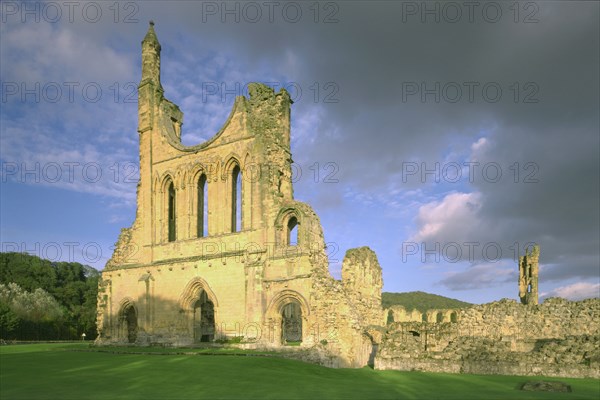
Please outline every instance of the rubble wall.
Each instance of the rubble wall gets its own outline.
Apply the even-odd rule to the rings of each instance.
[[[464,309],[456,310],[456,322],[394,322],[389,324],[375,359],[375,369],[418,370],[437,372],[492,374],[529,375],[588,378],[600,378],[600,298],[574,302],[552,297],[540,305],[522,305],[513,300],[504,299],[500,301]]]

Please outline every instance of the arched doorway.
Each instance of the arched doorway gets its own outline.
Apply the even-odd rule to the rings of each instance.
[[[282,336],[282,343],[285,344],[302,343],[302,313],[300,305],[295,301],[286,304],[282,309],[282,324],[281,328]]]
[[[194,319],[193,321],[194,341],[199,342],[210,342],[214,340],[215,330],[214,305],[212,301],[211,302],[205,290],[201,290],[199,299],[194,303],[193,310]]]
[[[391,310],[389,310],[387,316],[386,324],[394,323],[395,322],[394,317],[393,311]]]
[[[126,335],[127,341],[129,343],[135,343],[137,339],[138,326],[137,323],[137,313],[133,305],[129,304],[123,309],[122,316],[122,325],[124,329],[124,335]]]
[[[452,323],[456,323],[457,321],[457,314],[456,312],[452,312],[450,315],[450,322]]]
[[[443,322],[443,316],[442,312],[438,312],[436,315],[436,322],[439,323]]]

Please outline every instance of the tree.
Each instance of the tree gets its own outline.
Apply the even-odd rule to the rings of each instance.
[[[96,338],[96,307],[99,277],[100,273],[92,267],[73,262],[52,262],[24,253],[0,253],[0,287],[0,301],[4,305],[0,310],[1,325],[0,337],[26,339],[34,338],[47,339],[78,339],[83,332],[89,339]],[[14,297],[20,297],[17,302],[13,303]]]
[[[20,318],[17,315],[11,308],[9,304],[5,302],[0,300],[0,338],[12,339],[16,339],[16,335],[21,322]]]
[[[63,317],[63,311],[61,307],[55,299],[43,289],[38,288],[31,292],[24,290],[18,285],[14,283],[7,284],[9,285],[0,284],[0,303],[3,304],[4,331],[8,334],[13,335],[17,331],[19,338],[27,339],[34,339],[38,340],[55,332]]]

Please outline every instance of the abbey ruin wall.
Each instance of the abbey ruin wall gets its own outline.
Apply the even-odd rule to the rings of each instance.
[[[325,237],[318,217],[310,205],[294,199],[290,139],[292,99],[283,88],[278,92],[261,83],[248,84],[248,96],[238,96],[223,127],[207,141],[189,147],[180,142],[184,113],[166,98],[160,77],[160,46],[152,21],[142,43],[142,77],[138,90],[139,175],[136,216],[132,226],[122,230],[113,255],[103,270],[98,292],[97,345],[186,346],[233,342],[252,348],[280,349],[287,354],[299,349],[309,360],[332,367],[362,367],[368,364],[383,369],[559,376],[598,376],[599,299],[573,303],[553,298],[538,306],[539,245],[531,247],[519,261],[519,295],[522,305],[511,299],[460,310],[430,310],[425,313],[394,306],[384,311],[381,306],[382,272],[375,253],[367,247],[347,250],[342,266],[342,280],[335,280],[329,273]]]
[[[590,299],[577,302],[572,302],[559,298],[550,298],[540,305],[522,305],[513,300],[504,299],[500,301],[458,310],[436,310],[428,313],[427,322],[409,321],[389,323],[375,359],[375,369],[418,370],[440,372],[488,374],[533,375],[600,378],[600,326],[600,299]],[[401,321],[417,315],[405,313],[396,313]],[[456,312],[456,323],[447,319]],[[443,322],[437,322],[439,313],[443,316]]]
[[[349,250],[344,261],[341,281],[334,280],[329,273],[325,242],[319,218],[310,205],[294,199],[292,177],[290,139],[291,98],[284,88],[278,91],[259,83],[248,83],[248,96],[237,96],[229,116],[219,131],[205,142],[189,147],[180,142],[184,113],[166,98],[160,77],[160,44],[152,21],[142,42],[142,79],[138,88],[138,121],[140,169],[137,197],[136,217],[132,226],[122,230],[113,255],[106,265],[99,286],[97,323],[99,335],[97,345],[184,346],[234,342],[252,348],[282,349],[289,354],[295,346],[314,361],[330,366],[361,367],[373,360],[376,343],[366,330],[371,324],[380,324],[382,276],[375,253],[366,247]]]

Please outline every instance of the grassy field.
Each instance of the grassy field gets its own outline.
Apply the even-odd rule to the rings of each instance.
[[[90,349],[84,344],[36,344],[34,345],[0,346],[0,399],[194,399],[244,398],[261,399],[502,399],[600,399],[600,381],[588,379],[546,379],[565,381],[573,387],[573,393],[542,393],[524,392],[517,389],[519,384],[535,378],[506,376],[460,375],[389,371],[376,371],[368,368],[358,369],[330,369],[302,362],[274,357],[251,357],[214,354],[207,355],[207,350],[185,350],[193,354],[182,355],[178,354],[152,355],[157,349],[140,349],[147,354],[121,354],[81,351]]]

